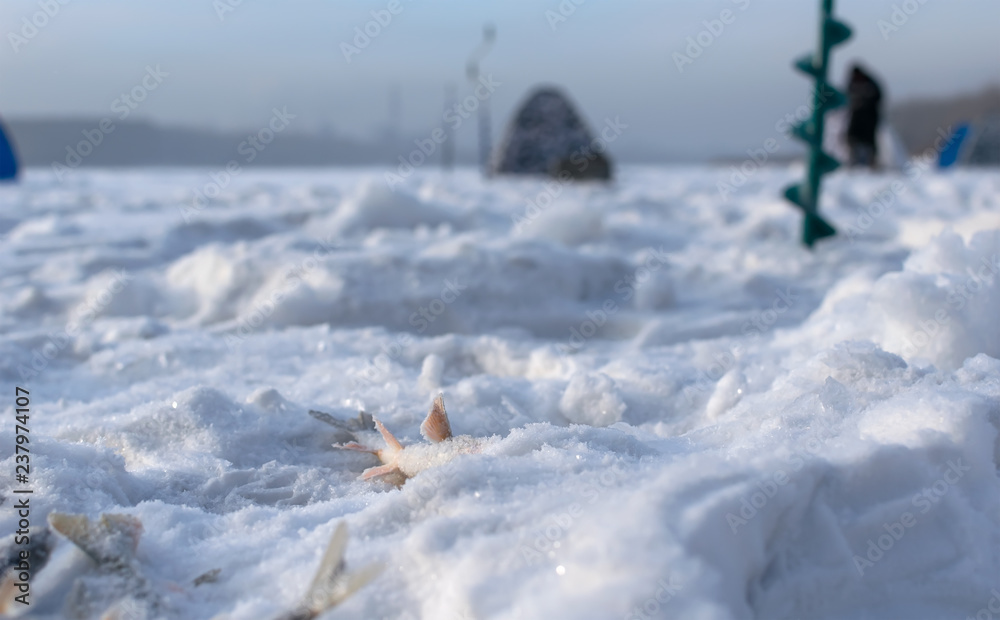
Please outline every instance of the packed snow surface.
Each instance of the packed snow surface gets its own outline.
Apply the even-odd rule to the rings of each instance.
[[[381,171],[247,171],[216,192],[209,171],[76,171],[59,183],[49,171],[30,171],[20,185],[0,188],[0,374],[6,395],[0,427],[0,548],[9,549],[18,522],[13,503],[15,385],[31,391],[32,524],[41,528],[47,512],[132,514],[145,525],[136,558],[172,618],[266,619],[296,606],[338,522],[349,524],[348,567],[383,562],[383,574],[323,618],[463,620],[684,618],[688,620],[996,618],[1000,569],[1000,262],[1000,174],[980,170],[943,175],[917,168],[888,174],[838,173],[825,186],[822,209],[843,233],[808,252],[798,242],[801,215],[778,196],[804,173],[794,166],[759,170],[744,182],[727,168],[623,168],[615,184],[562,186],[541,179],[481,181],[473,172],[416,174],[390,190]],[[358,476],[378,461],[373,455],[332,449],[340,432],[307,414],[313,408],[346,420],[369,411],[406,443],[421,442],[419,423],[442,391],[455,433],[487,439],[482,449],[421,472],[400,488]],[[219,568],[217,581],[194,586],[194,578]]]

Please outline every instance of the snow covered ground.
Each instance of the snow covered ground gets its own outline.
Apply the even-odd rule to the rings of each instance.
[[[797,244],[801,216],[777,196],[803,172],[796,166],[761,170],[724,197],[725,168],[625,168],[613,186],[566,186],[517,179],[483,183],[473,172],[416,174],[390,192],[380,171],[247,171],[218,192],[208,171],[79,171],[60,184],[48,171],[31,171],[19,186],[0,188],[0,375],[4,394],[0,427],[0,546],[8,549],[18,522],[13,505],[14,386],[31,391],[33,525],[50,512],[131,514],[145,524],[137,561],[174,618],[266,619],[295,606],[338,522],[349,523],[348,566],[384,562],[382,575],[324,618],[463,620],[482,619],[1000,619],[1000,368],[1000,174],[985,171],[897,174],[838,173],[826,185],[823,210],[844,234],[809,253]],[[331,449],[337,431],[306,414],[312,408],[350,419],[363,407],[410,443],[437,392],[443,391],[455,433],[499,437],[487,449],[422,473],[399,488],[358,479],[375,457]],[[218,581],[194,587],[192,579],[218,567]],[[217,197],[191,204],[195,190]]]

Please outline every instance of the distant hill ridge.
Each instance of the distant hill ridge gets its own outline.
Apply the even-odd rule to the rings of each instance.
[[[32,119],[8,119],[7,124],[24,165],[51,167],[55,163],[70,167],[85,166],[223,166],[235,159],[240,165],[263,166],[355,166],[394,165],[399,157],[413,149],[412,140],[365,142],[329,133],[308,133],[282,132],[250,161],[238,149],[252,131],[219,131],[187,127],[167,126],[140,120],[114,121],[114,131],[107,133],[100,132],[100,120],[95,118],[37,119]],[[904,101],[890,107],[888,117],[909,152],[915,154],[932,146],[939,130],[1000,113],[1000,84],[975,93],[941,98],[921,98]],[[635,152],[623,159],[647,162],[684,159],[677,156],[665,157],[661,152]],[[475,155],[460,149],[458,160],[462,163],[474,163]]]
[[[889,119],[912,155],[931,147],[938,136],[938,129],[947,129],[963,122],[973,121],[986,117],[1000,114],[1000,84],[976,93],[943,98],[921,98],[902,102],[891,107],[888,114]]]
[[[113,123],[113,131],[101,131],[102,121],[96,118],[14,118],[5,120],[24,165],[51,167],[55,163],[72,168],[83,166],[126,167],[138,166],[223,167],[234,160],[241,166],[394,166],[417,147],[413,139],[425,138],[426,134],[394,139],[384,137],[368,141],[353,139],[330,132],[296,132],[294,128],[275,134],[273,141],[260,150],[248,147],[245,143],[254,132],[237,130],[223,131],[193,127],[171,126],[143,120],[104,120],[104,128]],[[632,146],[625,160],[642,163],[680,160],[679,156],[670,154],[655,144],[651,146],[641,144]],[[463,165],[476,163],[475,153],[459,145],[455,161]],[[440,165],[436,155],[429,159],[427,166],[434,167]],[[255,152],[252,161],[248,161],[251,150]]]
[[[217,131],[193,128],[165,126],[146,121],[113,121],[113,130],[106,131],[111,122],[105,119],[103,129],[100,119],[84,118],[61,119],[9,119],[7,123],[24,165],[49,167],[56,163],[72,168],[83,166],[224,166],[235,159],[240,165],[267,166],[351,165],[388,165],[410,148],[404,143],[366,143],[328,133],[296,133],[290,130],[274,134],[273,140],[261,148],[248,149],[245,143],[254,131]],[[460,161],[471,160],[466,153],[460,153]],[[255,152],[252,161],[248,161],[251,150]]]

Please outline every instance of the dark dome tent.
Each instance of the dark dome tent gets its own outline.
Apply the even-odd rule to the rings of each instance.
[[[491,166],[494,174],[535,174],[577,179],[610,180],[612,167],[605,151],[607,144],[602,140],[596,140],[567,97],[558,88],[542,87],[535,90],[520,107],[506,130]]]

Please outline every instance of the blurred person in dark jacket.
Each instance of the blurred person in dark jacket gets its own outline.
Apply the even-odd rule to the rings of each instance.
[[[854,65],[851,70],[851,75],[848,86],[849,108],[850,119],[848,124],[846,137],[849,150],[849,163],[852,167],[867,166],[873,169],[877,168],[878,154],[876,137],[879,123],[882,94],[878,83],[858,65]]]

